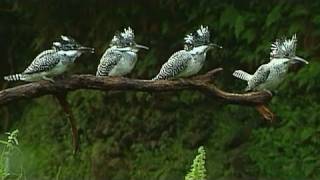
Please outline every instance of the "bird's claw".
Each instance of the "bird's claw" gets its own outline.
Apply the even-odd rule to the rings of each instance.
[[[271,91],[266,89],[262,90],[267,93],[271,96],[273,96],[274,93]]]
[[[43,79],[44,80],[48,81],[52,83],[56,82],[55,81],[54,79],[47,77],[44,76]]]

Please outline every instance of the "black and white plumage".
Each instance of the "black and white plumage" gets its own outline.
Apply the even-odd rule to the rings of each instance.
[[[253,75],[241,70],[236,70],[232,75],[238,78],[247,81],[248,85],[245,91],[258,90],[274,90],[283,80],[288,71],[290,63],[302,62],[308,64],[307,61],[295,55],[297,39],[295,34],[291,39],[279,39],[271,45],[270,62],[266,64],[261,65],[256,71]]]
[[[10,75],[4,77],[5,80],[10,81],[17,81],[19,80],[32,82],[33,81],[38,81],[43,79],[53,81],[52,77],[54,77],[63,73],[68,69],[68,67],[74,63],[75,59],[85,52],[93,52],[95,49],[82,46],[70,37],[65,36],[61,36],[61,39],[58,41],[53,43],[52,49],[46,50],[40,53],[33,61],[25,70],[25,71],[19,74]]]
[[[186,35],[185,40],[185,44],[184,49],[174,53],[165,64],[163,64],[159,73],[152,79],[155,80],[168,79],[178,77],[188,77],[197,74],[203,66],[206,56],[207,51],[215,47],[221,47],[214,44],[210,43],[210,33],[207,27],[201,26],[196,32]]]
[[[140,48],[147,49],[149,48],[142,45],[136,44],[135,40],[135,36],[133,30],[129,27],[126,29],[124,29],[124,32],[117,32],[114,36],[110,44],[110,48],[107,49],[104,54],[100,60],[100,63],[97,69],[96,76],[122,76],[127,74],[131,72],[135,65],[137,61],[137,53]]]

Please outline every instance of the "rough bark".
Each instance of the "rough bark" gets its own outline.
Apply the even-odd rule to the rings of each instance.
[[[253,106],[259,104],[265,104],[273,98],[269,92],[252,92],[240,94],[226,92],[216,87],[212,82],[216,73],[223,69],[219,68],[211,71],[204,75],[194,76],[196,77],[188,79],[166,80],[157,80],[159,81],[131,79],[120,77],[98,77],[91,75],[73,75],[63,79],[57,80],[53,83],[48,81],[40,81],[18,86],[0,91],[0,105],[23,99],[39,97],[45,95],[51,95],[62,94],[80,89],[90,89],[108,91],[112,90],[123,91],[134,91],[157,92],[188,90],[200,91],[201,92],[224,101],[224,103],[246,105]]]
[[[72,111],[66,99],[67,92],[83,89],[87,89],[107,91],[115,90],[120,91],[134,91],[157,92],[178,91],[185,90],[198,91],[203,93],[212,98],[216,98],[228,104],[235,104],[255,107],[265,120],[266,119],[272,121],[274,116],[270,110],[265,105],[271,100],[272,96],[269,92],[251,92],[242,94],[226,92],[220,89],[214,85],[213,81],[217,72],[222,71],[222,68],[217,68],[205,74],[186,79],[166,80],[156,80],[158,81],[133,79],[121,77],[98,77],[91,75],[73,75],[69,77],[57,80],[53,83],[48,81],[40,81],[17,86],[0,91],[0,105],[4,105],[8,103],[23,99],[29,99],[47,95],[53,95],[57,98],[64,111],[67,115],[72,130],[74,150],[76,152],[79,148],[76,124]]]

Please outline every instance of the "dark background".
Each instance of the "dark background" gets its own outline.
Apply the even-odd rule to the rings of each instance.
[[[42,51],[51,47],[51,42],[62,34],[72,36],[81,43],[96,48],[96,54],[80,56],[72,73],[94,74],[100,58],[107,47],[115,31],[131,26],[135,31],[137,43],[149,46],[151,50],[139,52],[139,60],[134,70],[128,77],[146,79],[152,78],[172,53],[182,48],[185,34],[195,30],[202,24],[208,25],[212,34],[211,40],[225,47],[221,50],[214,50],[208,53],[206,63],[201,73],[217,67],[223,67],[224,71],[217,78],[216,84],[222,89],[234,92],[241,92],[247,84],[232,77],[232,72],[237,69],[243,69],[253,73],[260,64],[268,62],[271,43],[277,38],[297,34],[298,39],[297,54],[310,61],[310,65],[294,67],[270,104],[271,109],[276,115],[276,122],[272,124],[263,121],[258,113],[252,108],[225,104],[215,99],[210,99],[199,93],[190,91],[166,93],[118,92],[107,92],[80,90],[69,94],[68,99],[71,104],[80,129],[81,139],[81,151],[77,156],[73,157],[70,130],[65,116],[55,99],[49,96],[12,103],[0,109],[1,131],[5,132],[14,129],[20,129],[19,136],[22,162],[27,179],[110,179],[114,180],[127,179],[157,179],[161,180],[183,179],[199,146],[204,145],[207,152],[207,165],[208,179],[252,178],[257,179],[320,179],[320,173],[320,110],[319,100],[320,78],[319,50],[320,26],[320,3],[316,1],[237,1],[193,0],[125,1],[71,0],[67,1],[51,0],[42,1],[36,0],[23,1],[11,0],[0,0],[0,77],[15,72],[22,72],[36,55]],[[22,83],[8,83],[1,80],[0,85],[3,89]]]

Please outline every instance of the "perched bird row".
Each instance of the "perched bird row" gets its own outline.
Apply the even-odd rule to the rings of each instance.
[[[52,43],[52,49],[44,51],[37,56],[23,73],[3,77],[8,81],[15,81],[19,80],[32,82],[33,81],[45,80],[54,81],[52,78],[61,74],[68,70],[71,65],[74,64],[75,59],[84,53],[94,53],[94,49],[87,47],[81,45],[72,38],[66,36],[62,36],[59,40]],[[247,81],[248,85],[245,91],[260,90],[272,90],[281,83],[288,71],[289,65],[298,62],[308,63],[307,61],[295,55],[297,39],[295,35],[290,39],[279,39],[274,42],[271,47],[270,61],[266,64],[261,65],[253,75],[241,70],[236,70],[232,75],[238,78]],[[204,64],[207,52],[216,47],[223,48],[210,42],[210,33],[208,27],[201,26],[199,29],[192,33],[186,35],[184,39],[184,49],[179,51],[175,52],[161,68],[159,73],[152,80],[159,80],[183,77],[188,77],[197,74]],[[123,76],[129,74],[133,69],[138,59],[137,52],[141,49],[149,49],[148,47],[135,43],[135,36],[132,29],[129,27],[122,32],[116,32],[110,44],[110,47],[106,50],[101,59],[95,76]]]

